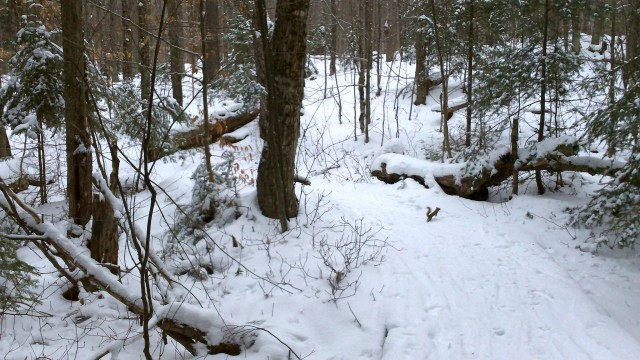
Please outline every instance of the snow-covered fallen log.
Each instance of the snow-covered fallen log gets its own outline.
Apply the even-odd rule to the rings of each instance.
[[[511,150],[507,147],[495,150],[483,158],[479,159],[473,164],[462,163],[440,164],[414,158],[402,154],[392,153],[383,154],[374,159],[371,169],[372,175],[387,183],[394,183],[406,178],[411,178],[427,187],[431,186],[424,180],[431,178],[442,188],[445,193],[475,200],[487,200],[489,187],[498,185],[512,176],[514,168],[519,171],[527,171],[542,170],[554,172],[586,172],[593,175],[613,175],[625,166],[622,162],[585,156],[576,156],[577,148],[577,139],[567,136],[558,138],[550,138],[518,150],[518,159],[513,156]]]
[[[198,347],[204,346],[209,354],[222,353],[232,355],[240,355],[246,331],[238,331],[239,328],[226,324],[215,311],[200,308],[182,301],[163,303],[156,300],[152,301],[153,314],[147,314],[138,288],[127,286],[120,282],[117,276],[111,273],[109,268],[103,266],[89,256],[88,249],[78,246],[53,224],[42,220],[33,209],[20,200],[0,178],[0,207],[31,235],[19,237],[23,240],[27,239],[35,243],[42,250],[46,252],[45,256],[56,261],[54,257],[60,258],[70,268],[76,268],[73,272],[66,271],[59,266],[55,267],[65,272],[65,276],[75,281],[80,281],[91,287],[105,292],[126,306],[130,311],[139,316],[153,316],[153,322],[166,334],[184,346],[186,350],[195,355]],[[9,234],[1,234],[8,239],[13,237]],[[153,264],[157,267],[162,264]]]
[[[259,108],[252,111],[235,115],[220,119],[215,123],[210,125],[208,131],[208,139],[205,139],[204,131],[204,127],[201,125],[194,129],[188,131],[175,133],[171,140],[177,150],[183,150],[192,149],[213,143],[225,135],[239,129],[248,124],[257,118],[259,114]],[[168,154],[161,153],[159,154],[152,154],[150,161],[157,159]]]

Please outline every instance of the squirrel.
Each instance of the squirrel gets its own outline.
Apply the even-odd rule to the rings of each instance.
[[[440,210],[440,208],[438,207],[434,208],[436,209],[432,211],[430,207],[427,207],[426,218],[427,216],[427,222],[429,222],[437,215]]]

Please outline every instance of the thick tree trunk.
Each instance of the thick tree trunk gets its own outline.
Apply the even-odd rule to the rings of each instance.
[[[61,0],[61,17],[63,37],[63,74],[65,109],[67,166],[67,192],[69,199],[69,216],[77,225],[85,226],[91,217],[92,201],[92,158],[86,100],[84,42],[82,14],[83,2],[72,0]]]
[[[265,37],[266,21],[264,14],[264,3],[258,5],[261,10],[261,28],[265,59],[268,97],[268,117],[267,132],[258,170],[257,186],[259,207],[266,217],[280,219],[282,231],[287,231],[286,218],[296,217],[298,210],[298,204],[295,194],[294,180],[295,174],[295,157],[300,129],[300,108],[304,91],[304,75],[306,55],[306,27],[309,5],[309,0],[278,0],[276,10],[277,19],[270,47]],[[274,54],[287,54],[273,59]]]
[[[173,98],[182,106],[183,104],[183,88],[182,84],[183,74],[185,70],[182,51],[180,50],[181,44],[182,27],[180,23],[181,17],[180,4],[180,0],[171,0],[168,7],[168,14],[169,18],[168,27],[168,35],[170,46],[170,64],[172,91]]]

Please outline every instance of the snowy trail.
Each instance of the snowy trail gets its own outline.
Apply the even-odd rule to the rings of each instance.
[[[479,203],[447,201],[447,206],[433,222],[425,223],[424,207],[443,199],[425,190],[416,198],[417,191],[402,191],[396,186],[377,184],[356,184],[355,188],[335,189],[331,196],[341,202],[353,198],[352,191],[369,194],[349,203],[355,212],[382,223],[390,240],[399,251],[391,251],[381,270],[385,287],[382,292],[387,334],[383,347],[382,359],[585,359],[637,359],[640,355],[640,344],[601,309],[573,279],[564,266],[559,265],[537,242],[535,228],[528,224],[512,224],[516,216],[502,214],[470,217],[475,212],[482,213],[486,203]]]

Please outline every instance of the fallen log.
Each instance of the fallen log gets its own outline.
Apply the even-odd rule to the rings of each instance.
[[[259,114],[259,109],[255,109],[251,111],[222,119],[218,119],[216,123],[210,125],[208,139],[205,139],[204,132],[204,127],[201,125],[194,129],[188,131],[176,133],[170,140],[177,150],[186,150],[201,147],[207,144],[213,143],[225,135],[234,131],[248,124],[257,118]],[[150,161],[156,160],[170,154],[161,152],[150,154]]]
[[[465,101],[460,103],[456,103],[452,101],[449,105],[450,105],[445,111],[447,120],[450,120],[453,116],[454,112],[462,109],[468,106],[468,102]],[[440,106],[438,106],[433,108],[432,107],[432,111],[439,112],[443,111],[442,110]],[[453,105],[450,104],[453,103]]]
[[[0,179],[0,207],[20,225],[29,235],[19,235],[20,239],[33,241],[44,253],[49,258],[60,257],[68,267],[76,269],[73,276],[67,272],[69,278],[78,279],[82,277],[83,282],[97,289],[104,291],[123,304],[132,312],[141,317],[150,315],[144,309],[140,293],[121,283],[118,277],[93,259],[88,254],[75,244],[53,224],[42,220],[34,210],[19,199],[15,193]],[[158,301],[152,301],[157,326],[166,334],[184,346],[191,354],[196,355],[198,344],[205,346],[209,354],[217,354],[240,355],[244,338],[227,325],[214,312],[199,308],[181,301],[179,302],[162,303]],[[13,235],[3,234],[7,239]],[[77,271],[81,271],[83,275],[78,274]],[[66,272],[65,268],[60,270]]]
[[[543,170],[553,172],[563,172],[567,171],[584,172],[594,175],[613,175],[623,167],[625,163],[585,156],[576,156],[577,142],[573,137],[563,137],[548,139],[525,148],[518,149],[519,157],[515,158],[509,148],[498,149],[477,162],[485,162],[478,170],[466,170],[466,164],[441,164],[435,165],[431,162],[413,158],[399,154],[384,154],[375,159],[372,165],[371,174],[386,183],[395,183],[406,178],[410,178],[429,188],[425,178],[433,178],[446,194],[459,196],[467,199],[483,201],[487,199],[490,187],[499,185],[513,175],[514,170],[521,171]],[[640,184],[632,183],[638,187]]]

